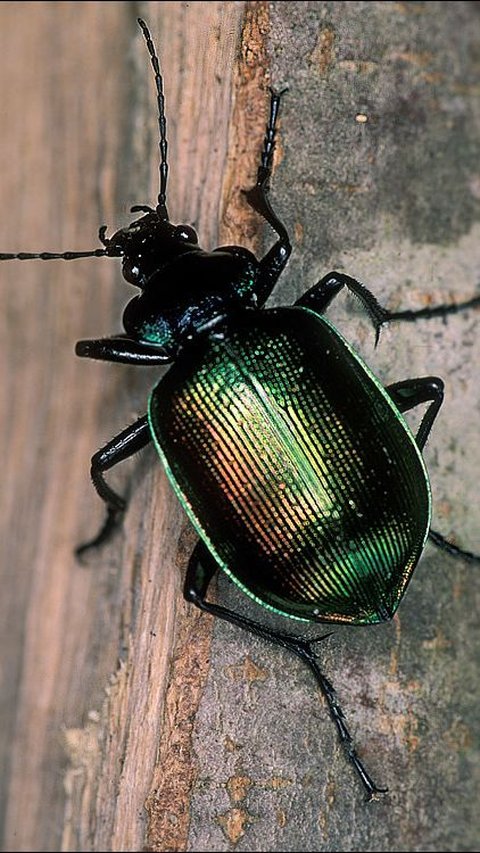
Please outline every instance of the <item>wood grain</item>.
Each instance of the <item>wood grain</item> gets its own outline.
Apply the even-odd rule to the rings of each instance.
[[[2,496],[2,619],[3,639],[2,801],[5,850],[141,849],[146,837],[146,803],[166,713],[165,740],[169,740],[168,708],[176,702],[177,688],[165,699],[174,640],[193,633],[189,659],[182,662],[183,684],[196,674],[185,714],[194,715],[207,664],[210,623],[184,607],[181,599],[182,573],[193,538],[151,450],[112,477],[132,502],[123,531],[84,567],[74,562],[73,546],[93,533],[103,514],[89,482],[89,457],[99,446],[145,410],[147,392],[158,373],[79,361],[73,357],[74,340],[119,331],[122,305],[133,290],[122,284],[117,263],[102,260],[3,265],[2,288],[8,305],[2,315],[1,447],[5,449]],[[130,220],[129,205],[153,200],[157,190],[156,112],[151,71],[131,3],[27,3],[2,5],[2,167],[0,183],[4,208],[2,249],[27,251],[95,248],[98,225],[106,222],[111,230]],[[191,5],[152,3],[141,7],[162,52],[162,64],[168,85],[170,165],[169,206],[175,219],[196,224],[206,246],[217,244],[220,201],[228,140],[233,64],[243,4],[200,3]]]

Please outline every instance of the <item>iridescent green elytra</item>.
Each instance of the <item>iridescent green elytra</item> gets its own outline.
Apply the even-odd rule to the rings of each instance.
[[[385,390],[330,323],[310,310],[299,307],[247,313],[243,321],[236,320],[223,340],[203,339],[193,356],[178,359],[152,393],[149,408],[150,425],[158,449],[177,494],[199,534],[221,567],[251,596],[264,605],[298,619],[371,624],[393,616],[424,547],[430,524],[430,489],[422,456],[403,418]]]

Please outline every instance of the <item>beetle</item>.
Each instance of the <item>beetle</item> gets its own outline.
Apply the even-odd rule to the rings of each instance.
[[[291,307],[263,308],[287,263],[292,249],[287,229],[271,205],[270,186],[278,114],[284,91],[271,90],[269,117],[254,186],[245,194],[250,207],[273,228],[277,240],[261,259],[241,246],[222,246],[209,253],[202,249],[192,226],[171,224],[167,206],[167,141],[163,80],[156,51],[146,23],[138,18],[152,64],[156,88],[160,147],[159,190],[156,206],[136,205],[131,211],[142,215],[108,238],[105,225],[99,229],[100,248],[85,252],[0,253],[0,260],[64,259],[105,256],[122,259],[123,278],[141,291],[126,306],[123,317],[124,332],[111,337],[78,341],[75,352],[81,357],[139,365],[172,365],[152,391],[146,413],[92,456],[91,474],[94,487],[106,506],[106,520],[96,536],[76,549],[79,557],[106,542],[118,526],[127,505],[105,480],[105,472],[153,442],[174,489],[200,538],[187,565],[184,596],[199,608],[293,653],[312,670],[347,755],[369,799],[388,790],[375,783],[357,753],[334,688],[321,669],[314,641],[292,633],[284,633],[207,599],[210,581],[221,568],[250,598],[263,607],[303,623],[369,625],[393,618],[428,539],[454,556],[473,561],[480,557],[452,544],[430,527],[431,491],[422,452],[443,400],[443,380],[432,375],[383,386],[325,315],[328,305],[345,288],[357,297],[373,323],[377,343],[384,323],[443,317],[480,305],[480,295],[458,304],[389,312],[361,282],[341,272],[328,273]],[[415,436],[402,415],[422,403],[428,406]]]

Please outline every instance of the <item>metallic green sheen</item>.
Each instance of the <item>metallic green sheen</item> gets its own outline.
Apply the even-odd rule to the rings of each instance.
[[[156,446],[172,484],[197,531],[221,567],[254,599],[274,611],[303,620],[365,624],[383,621],[394,614],[424,546],[430,525],[431,497],[423,458],[402,415],[373,374],[327,319],[301,307],[245,312],[229,326],[222,341],[206,337],[184,358],[180,357],[152,392],[149,404],[149,419]]]

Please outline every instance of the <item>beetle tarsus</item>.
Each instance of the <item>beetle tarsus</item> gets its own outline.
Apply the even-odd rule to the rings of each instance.
[[[371,800],[376,794],[386,793],[388,789],[376,785],[360,759],[353,745],[353,739],[345,721],[345,716],[338,700],[336,692],[331,682],[320,670],[317,658],[310,648],[311,640],[301,645],[299,643],[296,649],[292,647],[292,651],[308,665],[313,672],[322,693],[327,703],[331,719],[335,724],[340,741],[345,749],[345,753],[360,779],[366,791],[367,800]]]
[[[290,246],[288,234],[285,227],[273,210],[268,197],[270,186],[272,160],[275,147],[276,125],[281,98],[286,89],[279,91],[271,90],[270,113],[265,135],[263,148],[261,154],[261,161],[257,171],[256,183],[250,190],[244,191],[248,202],[253,209],[258,213],[272,226],[279,236],[281,241]]]
[[[271,643],[289,650],[309,667],[313,673],[327,703],[330,716],[335,724],[339,738],[345,750],[346,755],[360,779],[366,791],[367,799],[371,800],[377,794],[383,794],[388,790],[375,784],[358,756],[353,744],[353,740],[345,721],[345,717],[332,684],[320,669],[317,655],[312,648],[313,644],[331,636],[331,632],[313,640],[309,640],[285,633],[275,631],[249,618],[217,604],[211,603],[206,600],[209,584],[218,569],[216,562],[207,549],[203,542],[199,542],[193,552],[188,565],[184,589],[184,597],[205,612],[231,623]]]
[[[103,525],[99,532],[94,538],[79,546],[75,552],[77,557],[81,557],[89,550],[95,549],[107,542],[119,527],[127,504],[125,499],[111,488],[104,478],[104,473],[119,463],[134,455],[147,445],[152,440],[147,416],[144,415],[116,436],[96,453],[92,456],[91,465],[91,478],[98,495],[106,505],[107,514]]]
[[[319,314],[324,314],[330,304],[344,287],[360,300],[374,327],[375,333],[375,347],[378,343],[382,326],[389,322],[391,315],[386,309],[382,307],[374,295],[360,282],[348,275],[334,271],[325,276],[296,301],[296,306],[309,308]]]
[[[480,294],[459,303],[443,304],[412,310],[391,311],[383,307],[372,293],[359,281],[348,275],[334,271],[325,276],[298,299],[295,305],[310,308],[320,314],[324,313],[332,301],[344,287],[359,299],[371,320],[375,331],[375,348],[378,344],[383,326],[391,322],[414,322],[421,319],[444,318],[451,314],[454,314],[480,306]]]

